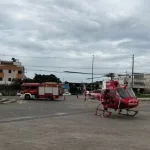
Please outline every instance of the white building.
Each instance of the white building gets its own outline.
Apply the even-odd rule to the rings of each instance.
[[[145,90],[150,89],[150,74],[138,73],[134,73],[133,80],[133,89],[136,91],[141,91],[143,93]],[[132,76],[128,76],[126,77],[122,77],[124,81],[127,81],[129,86],[132,87]]]
[[[24,76],[24,68],[21,63],[22,62],[17,61],[13,62],[15,61],[8,61],[0,60],[0,84],[9,84],[11,83],[13,79],[22,79]]]

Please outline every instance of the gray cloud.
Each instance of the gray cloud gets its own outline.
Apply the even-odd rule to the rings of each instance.
[[[148,72],[149,56],[150,26],[149,28],[150,20],[150,13],[149,6],[150,2],[147,0],[132,0],[132,2],[129,0],[124,1],[118,0],[102,0],[98,1],[86,0],[81,1],[77,0],[36,0],[32,1],[26,0],[16,0],[12,1],[8,0],[1,0],[0,5],[0,44],[1,48],[0,53],[8,55],[12,54],[17,56],[22,63],[27,66],[28,76],[32,77],[36,71],[29,71],[29,68],[43,70],[52,70],[61,71],[68,70],[75,71],[91,72],[92,55],[95,54],[95,60],[94,65],[95,69],[94,72],[100,74],[110,72],[123,72],[127,71],[131,73],[132,55],[135,54],[135,70],[142,72]],[[72,75],[70,74],[54,73],[62,79],[63,78],[74,81],[80,81],[90,76],[87,75]],[[38,57],[60,57],[58,59],[36,59],[18,56]],[[35,66],[48,66],[59,67],[63,66],[72,67],[70,68],[32,67]],[[9,57],[4,56],[0,59],[11,59],[11,56]],[[38,73],[51,73],[42,71]],[[60,59],[63,57],[68,59]]]

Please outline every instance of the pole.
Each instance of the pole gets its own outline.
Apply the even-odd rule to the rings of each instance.
[[[132,88],[133,90],[134,83],[133,79],[134,73],[134,56],[133,54],[132,61]]]
[[[93,72],[94,60],[94,56],[93,54],[92,63],[92,88],[91,88],[93,91]]]
[[[127,84],[127,70],[126,73],[126,77],[125,81]]]

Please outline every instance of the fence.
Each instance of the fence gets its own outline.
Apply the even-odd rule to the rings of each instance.
[[[17,93],[18,92],[20,91],[20,85],[15,85],[11,84],[13,85],[0,85],[0,93],[4,96],[15,96]]]

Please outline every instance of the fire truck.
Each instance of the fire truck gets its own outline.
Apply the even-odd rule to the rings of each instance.
[[[40,99],[55,100],[59,98],[59,97],[63,95],[62,85],[54,82],[47,82],[43,83],[23,83],[21,86],[21,96],[19,96],[26,100],[35,99]]]

